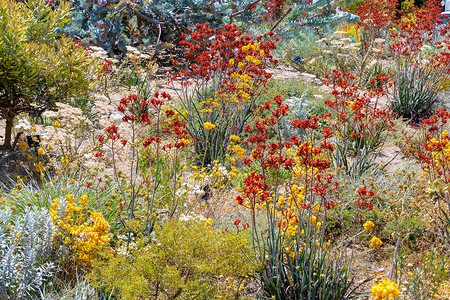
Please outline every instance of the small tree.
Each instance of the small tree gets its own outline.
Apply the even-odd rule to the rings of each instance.
[[[44,0],[28,0],[22,3],[14,1],[0,0],[0,117],[6,120],[5,139],[1,149],[12,149],[12,130],[14,118],[21,113],[26,113],[38,116],[45,110],[53,107],[57,101],[62,102],[88,90],[90,77],[90,60],[86,55],[85,50],[66,37],[59,35],[58,31],[69,21],[70,5],[64,2],[52,7]]]

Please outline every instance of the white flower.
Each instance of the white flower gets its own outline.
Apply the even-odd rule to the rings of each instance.
[[[140,53],[139,58],[146,59],[150,59],[151,57],[149,55],[145,54],[141,54]]]
[[[27,119],[20,119],[15,127],[15,129],[22,130],[30,130],[32,127],[30,123]]]
[[[345,43],[341,40],[333,40],[332,42],[331,40],[331,45],[334,46],[340,46],[344,44]]]
[[[104,59],[108,58],[107,54],[102,52],[95,52],[90,55],[94,58],[97,58]]]
[[[176,194],[177,197],[180,197],[184,195],[187,191],[185,189],[181,188],[177,190],[175,194]]]
[[[126,50],[130,52],[138,52],[138,49],[134,47],[130,46],[125,46]]]
[[[96,46],[91,46],[88,48],[95,52],[102,52],[106,53],[106,52],[103,48]]]
[[[349,55],[340,53],[339,54],[338,52],[336,56],[340,58],[345,58],[349,57]]]
[[[189,221],[189,217],[183,214],[181,214],[179,218],[180,221]]]
[[[58,117],[59,113],[57,111],[53,111],[50,110],[46,111],[42,114],[42,115],[47,118],[49,118],[49,119]]]

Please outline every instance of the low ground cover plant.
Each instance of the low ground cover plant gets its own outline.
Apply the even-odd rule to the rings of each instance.
[[[258,266],[253,259],[253,255],[247,235],[230,235],[225,231],[212,228],[211,219],[196,218],[186,221],[168,221],[164,227],[155,231],[154,240],[150,245],[141,240],[137,240],[131,245],[121,244],[116,251],[104,255],[95,265],[91,275],[94,285],[104,288],[125,299],[139,299],[151,296],[155,298],[169,299],[182,298],[192,299],[233,298],[237,293],[220,284],[224,278],[233,278],[239,282],[239,278],[248,278],[253,275]]]

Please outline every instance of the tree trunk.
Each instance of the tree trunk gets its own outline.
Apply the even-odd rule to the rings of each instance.
[[[12,148],[11,139],[12,135],[12,131],[14,116],[8,116],[6,119],[6,123],[4,141],[4,143],[1,147],[0,145],[0,149],[11,150]]]

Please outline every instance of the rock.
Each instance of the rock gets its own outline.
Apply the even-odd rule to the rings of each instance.
[[[307,73],[301,73],[302,76],[308,78],[308,79],[313,80],[317,78],[316,75]]]

